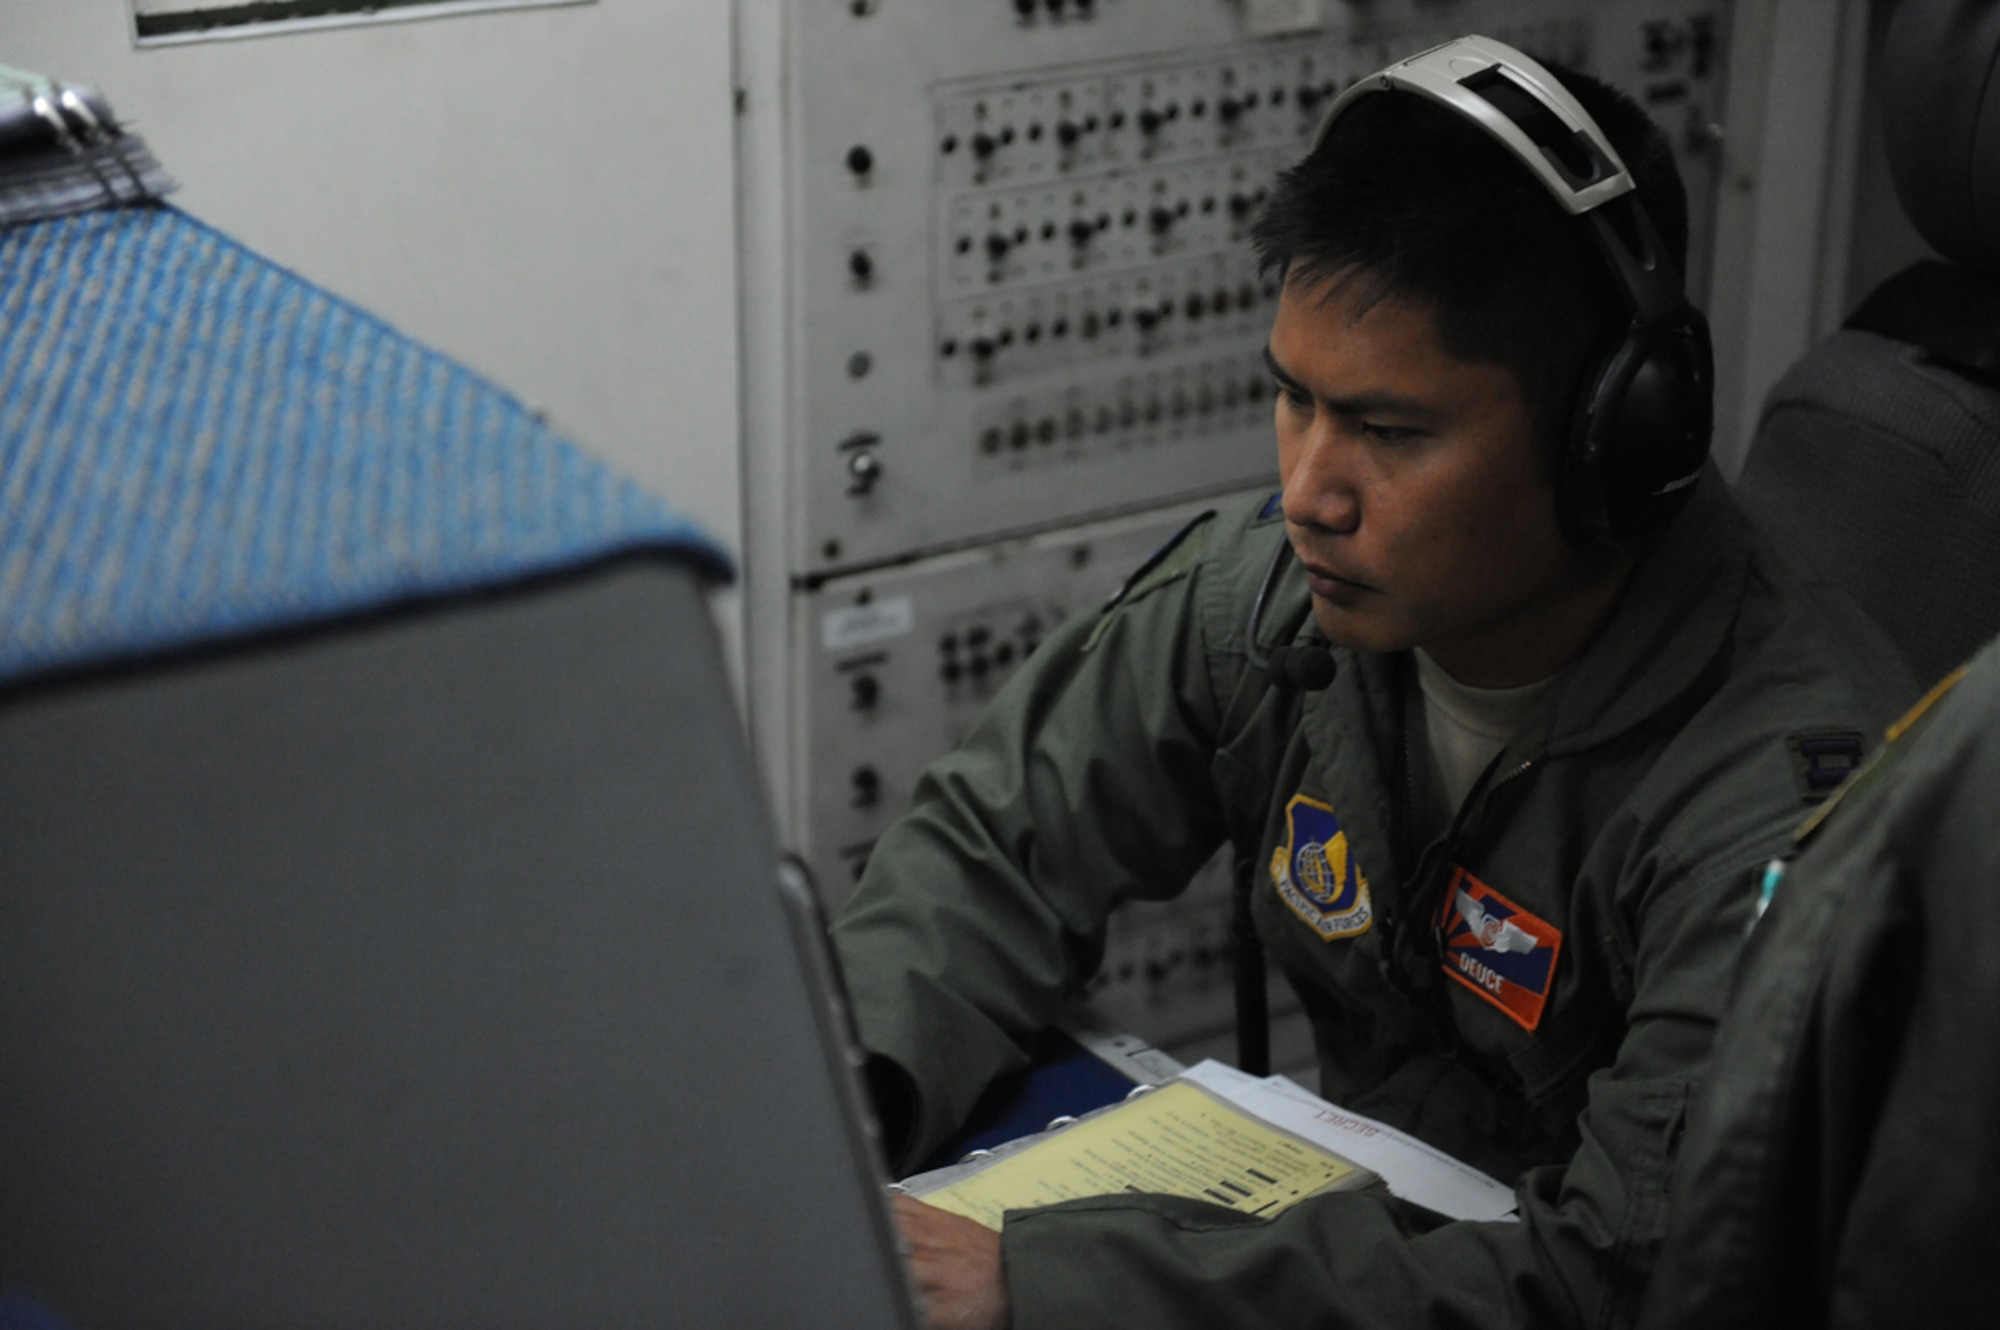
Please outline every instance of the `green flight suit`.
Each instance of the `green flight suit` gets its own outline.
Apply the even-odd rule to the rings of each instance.
[[[1769,1330],[1795,1327],[1978,1326],[1995,1314],[1990,1277],[2000,1257],[2000,1157],[1993,1124],[2000,1111],[2000,982],[1992,931],[2000,890],[2000,645],[1996,638],[1934,688],[1852,781],[1798,830],[1799,855],[1775,886],[1775,902],[1747,945],[1702,1091],[1692,1106],[1662,1253],[1643,1324],[1650,1330]]]
[[[1268,953],[1297,987],[1315,1028],[1324,1096],[1429,1141],[1518,1187],[1520,1223],[1456,1223],[1376,1191],[1315,1197],[1268,1221],[1169,1197],[1113,1196],[1009,1215],[1002,1244],[1015,1327],[1569,1326],[1628,1323],[1658,1246],[1667,1180],[1690,1091],[1701,1077],[1764,863],[1783,851],[1813,792],[1806,769],[1874,741],[1917,692],[1895,652],[1846,600],[1800,578],[1751,531],[1712,468],[1660,545],[1641,561],[1611,618],[1469,795],[1447,833],[1426,843],[1413,821],[1423,747],[1409,657],[1338,651],[1339,675],[1325,692],[1278,691],[1246,662],[1245,629],[1258,584],[1285,534],[1271,506],[1198,524],[1101,614],[1075,617],[1012,679],[965,744],[927,771],[908,813],[882,838],[834,933],[864,1044],[908,1071],[917,1098],[903,1159],[921,1158],[957,1126],[989,1079],[1024,1062],[1016,1040],[1045,1026],[1096,968],[1108,912],[1125,899],[1171,896],[1225,839],[1256,864],[1255,919]],[[1302,576],[1292,567],[1273,591],[1259,636],[1264,646],[1316,635]],[[1477,948],[1480,926],[1506,918],[1523,931],[1519,958]],[[1501,984],[1492,975],[1515,961],[1547,962],[1540,979]]]

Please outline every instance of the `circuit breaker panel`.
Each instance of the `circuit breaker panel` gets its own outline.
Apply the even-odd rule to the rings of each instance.
[[[1274,488],[1271,388],[1260,359],[1278,293],[1246,239],[1277,172],[1300,157],[1328,101],[1365,73],[1455,35],[1477,31],[1609,79],[1640,99],[1676,140],[1694,223],[1690,286],[1700,299],[1708,270],[1729,15],[1723,0],[922,0],[739,0],[744,110],[745,421],[750,431],[750,717],[786,832],[836,906],[926,762],[957,741],[986,699],[1060,617],[1096,603],[1192,513]]]
[[[1095,612],[1149,553],[1203,511],[1269,497],[1264,489],[1016,538],[821,583],[801,593],[795,652],[808,751],[842,767],[820,767],[808,790],[805,825],[811,831],[806,857],[823,889],[837,898],[857,878],[876,837],[907,803],[922,767],[964,737],[996,692],[1055,626],[1075,612]]]
[[[1641,95],[1699,158],[1720,85],[1717,0],[1627,5],[1593,0],[1494,0],[1490,3],[1324,0],[1322,22],[1258,36],[1256,0],[973,0],[942,7],[910,0],[798,0],[783,7],[786,352],[796,399],[786,442],[795,472],[785,516],[792,574],[813,577],[1252,481],[1270,471],[1267,388],[1258,358],[1277,292],[1256,270],[1245,234],[1277,170],[1299,157],[1329,98],[1383,63],[1470,28],[1611,77]],[[1707,217],[1712,174],[1694,160],[1695,215]]]

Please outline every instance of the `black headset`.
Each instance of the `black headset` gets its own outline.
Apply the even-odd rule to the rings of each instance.
[[[1572,536],[1604,539],[1625,547],[1642,546],[1665,528],[1683,507],[1708,458],[1712,426],[1713,362],[1707,321],[1685,296],[1681,274],[1637,196],[1635,181],[1600,127],[1556,77],[1526,54],[1487,37],[1467,36],[1435,47],[1358,81],[1333,102],[1319,124],[1311,146],[1317,150],[1336,120],[1365,96],[1396,92],[1415,93],[1452,110],[1488,133],[1527,167],[1567,212],[1581,219],[1616,281],[1630,318],[1621,339],[1584,379],[1575,399],[1558,475],[1559,513]]]
[[[1618,285],[1630,319],[1618,344],[1601,358],[1579,386],[1557,474],[1559,520],[1573,539],[1602,539],[1626,548],[1642,547],[1664,530],[1685,504],[1707,461],[1712,430],[1713,359],[1707,321],[1686,297],[1680,272],[1636,194],[1636,183],[1600,127],[1548,70],[1520,51],[1486,37],[1469,36],[1439,45],[1356,82],[1331,104],[1315,132],[1311,148],[1317,150],[1335,121],[1365,96],[1395,92],[1415,93],[1452,110],[1487,132],[1525,165],[1571,215],[1581,218]],[[1332,678],[1330,648],[1308,644],[1260,652],[1255,640],[1264,605],[1288,551],[1282,546],[1262,584],[1250,617],[1246,646],[1251,662],[1281,687],[1325,687],[1302,679]],[[1298,652],[1325,654],[1326,666],[1294,664]]]

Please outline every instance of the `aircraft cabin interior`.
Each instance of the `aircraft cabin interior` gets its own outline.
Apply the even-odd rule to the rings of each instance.
[[[0,0],[0,1330],[413,1326],[1879,1326],[1978,1323],[2000,1229],[2000,961],[1985,931],[2000,885],[2000,2],[1960,0]]]

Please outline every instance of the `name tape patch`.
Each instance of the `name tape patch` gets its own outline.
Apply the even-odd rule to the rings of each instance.
[[[1324,940],[1357,935],[1367,930],[1374,920],[1368,882],[1352,854],[1346,836],[1330,806],[1298,793],[1287,804],[1287,842],[1274,851],[1269,870],[1275,887],[1292,911]]]
[[[1500,1010],[1531,1033],[1536,1029],[1551,991],[1563,936],[1559,930],[1513,903],[1461,867],[1456,867],[1438,918],[1445,945],[1443,971]]]

